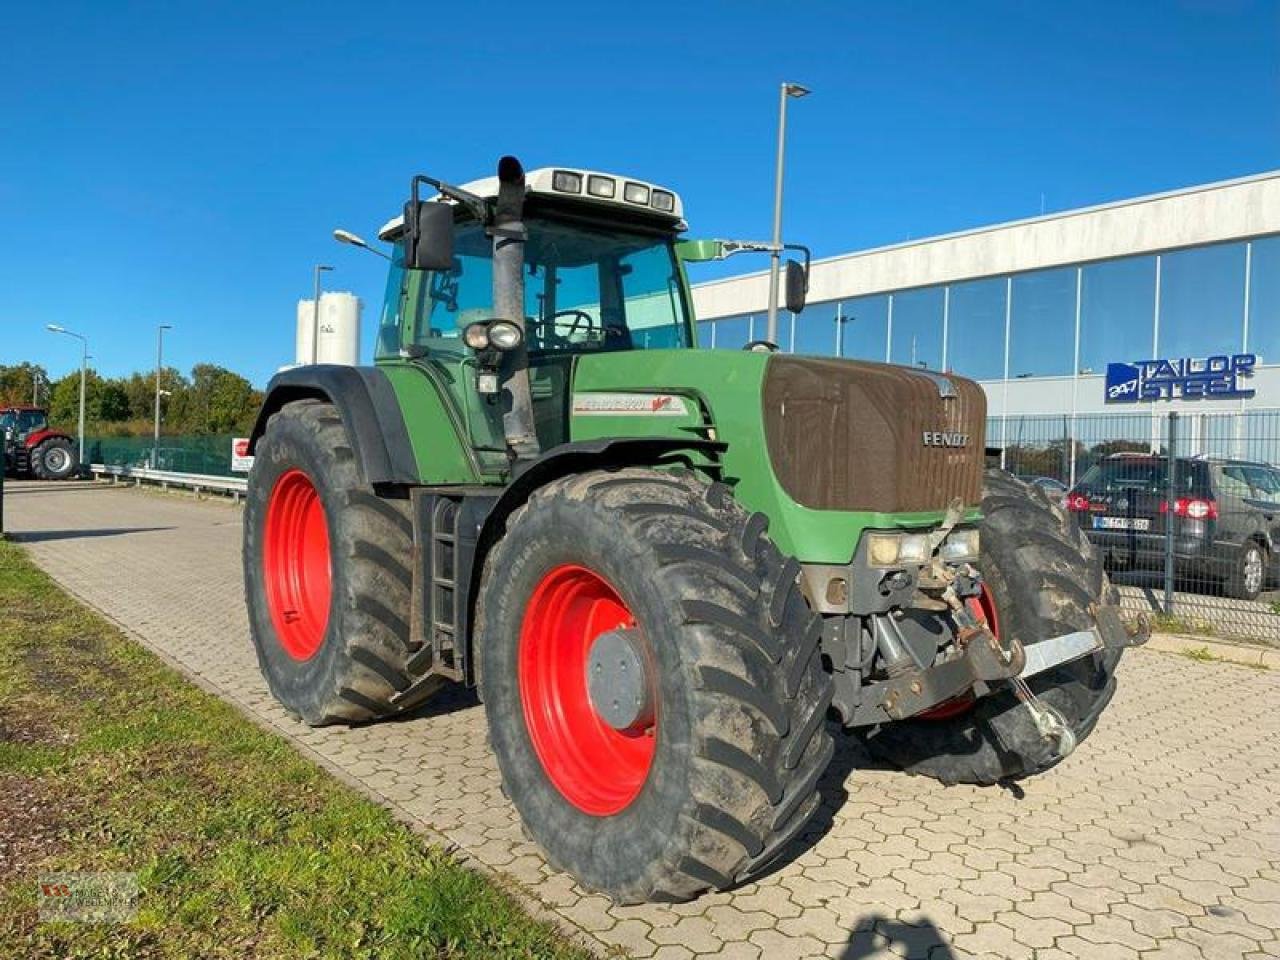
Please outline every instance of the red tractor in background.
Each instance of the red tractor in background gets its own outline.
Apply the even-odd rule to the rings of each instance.
[[[76,474],[79,463],[72,438],[66,433],[49,428],[47,411],[39,407],[0,407],[0,428],[3,432],[4,444],[4,473],[19,476],[31,476],[43,480],[63,480]]]

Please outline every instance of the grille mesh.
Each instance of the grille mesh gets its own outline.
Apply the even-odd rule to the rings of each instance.
[[[774,471],[787,494],[802,505],[817,509],[901,512],[943,509],[956,497],[969,507],[980,502],[986,411],[985,395],[978,383],[948,375],[954,397],[943,398],[938,387],[943,378],[904,367],[845,360],[773,356],[766,374],[763,401],[767,444]],[[962,446],[926,445],[925,433],[964,434],[968,441]]]

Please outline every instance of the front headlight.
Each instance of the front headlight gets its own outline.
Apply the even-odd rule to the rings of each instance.
[[[929,537],[925,534],[907,534],[902,536],[899,554],[899,561],[903,563],[922,564],[928,560],[929,554]]]
[[[896,534],[870,534],[868,538],[868,556],[871,566],[884,567],[897,565],[900,549],[900,537]]]
[[[980,554],[980,537],[978,528],[967,528],[952,531],[940,547],[940,554],[943,559],[949,562],[959,562],[976,560]]]
[[[490,323],[488,329],[488,335],[490,343],[499,350],[506,351],[512,350],[519,346],[523,339],[523,334],[521,330],[516,324],[503,320],[495,320]]]
[[[927,562],[929,554],[929,539],[927,534],[887,533],[873,533],[868,535],[868,558],[871,565],[877,567],[890,567],[904,565],[918,565]]]

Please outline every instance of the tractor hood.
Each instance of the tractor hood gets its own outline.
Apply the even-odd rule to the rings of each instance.
[[[723,460],[723,477],[744,505],[772,517],[771,532],[781,548],[805,562],[848,562],[863,529],[936,525],[955,498],[971,509],[979,504],[984,460],[985,395],[978,384],[960,377],[891,365],[744,351],[651,350],[581,356],[574,369],[570,432],[574,441],[614,436],[710,436],[729,445]]]

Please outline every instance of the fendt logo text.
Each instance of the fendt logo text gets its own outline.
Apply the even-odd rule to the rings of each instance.
[[[925,446],[937,447],[960,448],[967,446],[969,439],[969,434],[954,432],[931,431],[923,431],[923,442]]]

